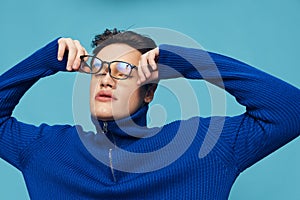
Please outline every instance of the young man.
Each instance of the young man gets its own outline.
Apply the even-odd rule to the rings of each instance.
[[[0,121],[0,156],[8,162],[22,171],[31,199],[37,199],[162,199],[227,199],[231,188],[235,180],[242,171],[285,144],[300,134],[300,90],[280,80],[239,61],[217,54],[200,50],[167,45],[161,45],[157,48],[154,42],[148,38],[130,31],[120,32],[107,30],[104,34],[97,36],[94,41],[96,47],[93,55],[89,57],[79,42],[71,39],[61,38],[53,41],[5,73],[0,78],[0,106],[1,110]],[[44,124],[38,127],[19,122],[10,115],[22,96],[38,79],[65,70],[72,71],[80,71],[92,74],[90,89],[90,108],[93,122],[97,128],[97,134],[83,131],[80,126],[59,125],[51,126]],[[194,117],[190,119],[176,121],[159,128],[146,128],[146,117],[148,104],[153,98],[157,80],[184,77],[188,79],[204,79],[226,90],[236,98],[238,102],[246,107],[246,113],[233,117],[216,117],[206,118]],[[211,148],[205,156],[199,156],[199,150],[204,141],[209,143]],[[215,141],[214,132],[219,130],[220,123],[222,132]],[[156,153],[161,149],[166,149],[160,154]]]

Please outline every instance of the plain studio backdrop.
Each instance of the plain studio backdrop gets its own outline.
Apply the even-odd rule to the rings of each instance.
[[[163,1],[159,0],[146,1],[130,0],[125,1],[119,0],[55,0],[47,1],[31,0],[23,1],[11,0],[1,2],[0,13],[0,45],[0,70],[1,74],[32,53],[57,37],[71,37],[79,40],[91,52],[90,43],[94,35],[100,33],[106,28],[112,28],[116,27],[121,29],[151,27],[158,27],[170,29],[184,34],[198,42],[204,49],[227,55],[239,59],[288,82],[299,88],[300,84],[299,74],[300,40],[300,0],[281,1],[277,0],[230,0],[226,1],[216,0],[167,0]],[[300,199],[300,156],[300,141],[297,139],[256,164],[241,174],[235,183],[230,194],[230,199],[241,199],[245,200],[260,199],[271,199],[275,200],[288,199]],[[54,76],[45,78],[32,87],[21,100],[13,115],[21,121],[38,125],[44,122],[51,124],[74,124],[72,109],[72,99],[74,80],[77,73],[59,73]],[[0,160],[0,199],[29,199],[21,173],[2,160]],[[237,105],[234,98],[228,96],[226,106],[228,116],[242,113],[244,109]],[[154,100],[153,104],[168,105],[169,97],[165,96]],[[176,114],[166,106],[167,116],[167,122],[175,119]],[[206,92],[197,95],[203,104],[210,102]],[[203,105],[200,109],[205,117],[211,113]],[[163,95],[163,90],[158,90],[158,95]]]

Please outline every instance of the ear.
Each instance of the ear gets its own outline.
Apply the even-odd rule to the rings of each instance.
[[[150,84],[152,85],[148,87],[144,97],[144,101],[145,103],[149,103],[153,100],[155,91],[157,87],[157,84]]]

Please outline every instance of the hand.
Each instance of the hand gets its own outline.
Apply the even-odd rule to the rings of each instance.
[[[84,47],[82,46],[78,40],[74,40],[70,38],[60,38],[58,41],[58,54],[57,56],[59,61],[60,61],[64,58],[63,57],[67,50],[68,52],[68,59],[66,69],[69,71],[78,71],[80,66],[80,56],[83,55],[88,54]]]
[[[138,79],[137,84],[140,85],[144,83],[153,81],[158,79],[158,69],[156,61],[159,55],[159,49],[157,46],[156,48],[151,50],[147,52],[141,56],[140,63],[138,69],[138,74],[139,78]]]

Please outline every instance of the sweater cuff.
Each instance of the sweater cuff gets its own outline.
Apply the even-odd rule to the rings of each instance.
[[[205,72],[207,68],[215,64],[211,57],[210,53],[204,50],[199,49],[182,47],[164,44],[159,46],[159,58],[158,62],[159,66],[159,79],[167,79],[172,78],[183,77],[191,79],[203,79],[205,76]]]
[[[63,71],[68,71],[66,70],[67,58],[67,53],[64,54],[64,57],[62,61],[60,61],[57,59],[58,47],[58,39],[60,39],[61,38],[56,38],[56,39],[46,45],[34,53],[33,56],[34,56],[36,61],[40,63],[36,66],[42,67],[46,67],[44,68],[50,69],[54,72]]]

